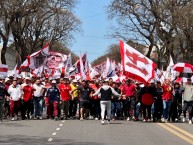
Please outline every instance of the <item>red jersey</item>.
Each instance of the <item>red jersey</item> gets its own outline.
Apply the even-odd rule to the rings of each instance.
[[[62,101],[69,101],[70,100],[70,96],[71,86],[68,84],[59,84],[58,88],[59,88]]]
[[[131,84],[129,86],[125,84],[122,89],[122,93],[125,95],[127,96],[125,97],[130,97],[134,96],[135,92],[136,92],[136,88],[135,85]]]
[[[173,96],[172,91],[172,87],[164,84],[163,87],[163,94],[162,99],[165,100],[171,100],[172,98],[172,94]]]
[[[90,87],[95,91],[96,91],[100,88],[96,88],[98,87],[94,84],[90,84]],[[94,96],[91,98],[95,100],[98,99],[99,99],[98,95]]]
[[[32,99],[33,95],[33,87],[29,85],[27,85],[23,87],[23,100],[26,102]]]

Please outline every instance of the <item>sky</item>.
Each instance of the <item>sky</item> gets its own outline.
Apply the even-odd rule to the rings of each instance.
[[[73,41],[71,48],[70,46],[71,51],[72,51],[78,55],[82,54],[87,51],[88,60],[90,63],[97,58],[105,53],[109,46],[112,44],[119,43],[115,40],[108,38],[107,37],[110,27],[111,21],[108,20],[107,15],[107,10],[106,5],[107,7],[110,2],[110,0],[81,0],[78,4],[75,9],[75,13],[82,23],[81,25],[82,33],[77,33],[74,35],[75,39],[75,41]]]

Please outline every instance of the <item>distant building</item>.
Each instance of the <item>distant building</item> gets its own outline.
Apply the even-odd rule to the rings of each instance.
[[[7,65],[9,66],[9,70],[13,70],[16,64],[16,50],[9,48],[7,48],[6,55],[5,56]],[[2,46],[0,43],[0,51],[1,53]],[[2,63],[1,60],[1,54],[0,57],[0,63]]]

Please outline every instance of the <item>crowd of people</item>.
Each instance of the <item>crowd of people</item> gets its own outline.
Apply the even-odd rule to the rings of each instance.
[[[0,77],[0,120],[9,119],[12,121],[22,119],[22,120],[29,119],[45,119],[42,112],[45,112],[47,119],[52,119],[56,120],[60,119],[64,120],[71,119],[78,119],[82,120],[86,119],[101,120],[101,124],[105,124],[106,119],[108,124],[112,120],[128,120],[150,122],[150,121],[157,122],[166,122],[170,121],[175,122],[181,121],[182,122],[188,122],[192,125],[193,105],[193,86],[190,78],[186,84],[172,83],[167,78],[163,84],[159,82],[154,82],[153,80],[146,84],[138,83],[130,79],[119,82],[113,82],[112,78],[105,80],[94,79],[90,81],[78,81],[74,79],[62,78],[54,80],[54,79],[29,78],[30,77],[22,78],[12,78],[14,77],[6,78]],[[188,118],[185,116],[188,115]]]

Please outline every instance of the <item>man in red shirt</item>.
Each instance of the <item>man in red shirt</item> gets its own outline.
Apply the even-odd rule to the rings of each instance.
[[[23,92],[22,101],[22,115],[21,113],[22,117],[22,120],[25,120],[26,118],[26,111],[27,113],[27,118],[30,119],[30,114],[29,116],[30,112],[32,117],[33,115],[33,99],[32,101],[33,97],[33,88],[31,84],[30,83],[31,79],[30,81],[30,78],[26,77],[28,78],[25,78],[25,82],[26,82],[24,86],[22,88]]]
[[[136,87],[135,85],[131,83],[131,80],[127,80],[125,85],[123,86],[122,91],[121,89],[123,95],[125,95],[125,97],[121,99],[123,99],[123,109],[124,117],[128,119],[126,120],[129,121],[131,116],[130,112],[133,111],[135,103],[135,98],[134,96],[136,91]]]
[[[58,87],[60,91],[60,95],[61,99],[60,98],[61,102],[60,102],[61,104],[61,118],[66,120],[69,112],[69,106],[70,96],[71,88],[68,82],[67,83],[67,78],[61,78],[60,81],[60,83]]]

